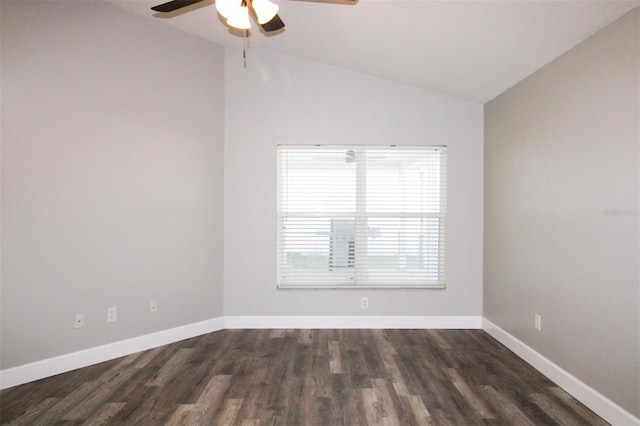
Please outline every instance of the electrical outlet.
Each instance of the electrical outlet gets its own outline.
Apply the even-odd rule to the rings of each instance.
[[[117,307],[113,306],[114,307],[109,307],[107,311],[107,322],[115,322],[117,319]]]
[[[539,314],[535,314],[534,317],[534,327],[537,331],[541,331],[541,315]]]
[[[156,300],[152,300],[149,304],[149,312],[150,314],[154,314],[157,313],[157,309],[158,309]]]
[[[84,325],[84,314],[80,313],[76,313],[74,319],[74,328],[82,328]]]
[[[369,302],[368,297],[362,297],[361,300],[361,309],[368,309],[369,305]]]

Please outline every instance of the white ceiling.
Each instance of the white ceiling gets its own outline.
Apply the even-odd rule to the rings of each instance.
[[[267,36],[254,25],[250,37],[250,45],[298,56],[398,82],[447,94],[479,103],[486,103],[512,86],[633,8],[640,5],[640,0],[590,1],[545,0],[529,1],[500,1],[360,0],[354,4],[323,3],[304,0],[272,0],[280,6],[279,15],[287,26],[281,33]],[[150,7],[168,0],[114,0],[113,3],[130,11],[225,46],[243,47],[243,37],[233,34],[217,14],[212,0],[205,0],[169,17],[151,11]]]

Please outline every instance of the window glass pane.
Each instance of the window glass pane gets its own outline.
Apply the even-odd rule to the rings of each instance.
[[[368,212],[426,212],[438,214],[441,206],[440,193],[440,155],[438,151],[412,151],[408,150],[388,152],[380,150],[368,150],[367,155],[366,182],[366,204]]]
[[[280,278],[282,282],[325,284],[353,284],[354,280],[355,252],[355,219],[307,218],[286,218],[281,221],[281,229]]]
[[[371,282],[378,281],[390,284],[398,280],[408,280],[413,281],[412,277],[418,278],[426,283],[436,283],[440,280],[441,262],[441,245],[440,236],[441,218],[382,218],[380,219],[369,219],[368,232],[367,255],[366,260],[367,280]]]
[[[323,149],[321,150],[290,150],[281,154],[284,167],[281,174],[281,184],[285,192],[281,207],[283,212],[293,213],[298,212],[354,212],[356,208],[356,167],[354,163],[346,161],[347,149]]]

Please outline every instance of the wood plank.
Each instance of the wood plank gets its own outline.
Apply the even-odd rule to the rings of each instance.
[[[491,386],[478,386],[478,389],[493,406],[495,412],[499,414],[504,421],[509,421],[522,426],[533,426],[536,424],[524,414],[508,396]]]
[[[216,414],[211,424],[216,425],[230,425],[235,424],[235,420],[243,401],[240,399],[225,399],[222,403],[220,408]]]
[[[182,368],[187,362],[192,354],[193,350],[191,349],[181,349],[166,363],[162,367],[154,377],[146,383],[146,386],[161,386],[165,385],[174,377],[180,373]]]
[[[35,420],[39,418],[60,400],[57,398],[46,398],[33,404],[27,406],[24,412],[16,416],[11,423],[18,425],[25,425],[32,424]],[[6,418],[6,412],[4,416],[0,413],[0,420],[4,417]]]
[[[340,349],[340,342],[336,341],[331,341],[328,343],[329,361],[329,365],[331,374],[342,374],[341,352]]]
[[[100,377],[98,381],[99,385],[85,398],[62,417],[63,420],[78,420],[87,419],[96,409],[101,407],[119,388],[124,383],[128,381],[134,373],[134,370],[122,368],[120,370],[111,372],[107,378]]]
[[[38,422],[46,423],[49,422],[53,423],[64,418],[64,417],[68,412],[91,396],[92,393],[99,388],[100,384],[97,380],[90,382],[86,382],[60,400],[48,410],[44,412],[42,416],[38,417]]]
[[[478,416],[483,419],[493,419],[496,417],[493,411],[490,407],[471,387],[468,383],[456,369],[450,368],[446,370],[450,377],[454,385],[459,391],[460,393],[469,404]]]
[[[367,423],[373,425],[396,426],[401,424],[389,394],[386,387],[384,379],[373,379],[373,388],[362,389],[363,401]]]
[[[85,424],[93,426],[99,426],[103,425],[108,424],[113,417],[124,407],[125,403],[107,403],[102,405],[95,411],[91,417],[86,420]]]
[[[171,424],[188,425],[211,424],[216,411],[231,383],[231,376],[213,376],[195,404],[184,404],[179,406],[173,413],[167,422]]]
[[[555,403],[549,396],[540,393],[530,395],[534,403],[537,405],[546,413],[558,423],[564,426],[583,426],[583,420],[575,418],[575,417],[559,404]]]
[[[604,426],[608,423],[596,416],[595,413],[577,401],[569,394],[558,386],[553,386],[548,389],[552,392],[551,393],[561,400],[564,407],[573,411],[578,418],[582,419],[583,423],[590,423],[591,426]]]
[[[401,397],[407,401],[410,408],[412,412],[417,425],[422,426],[432,426],[436,424],[419,396],[415,395],[407,395]]]

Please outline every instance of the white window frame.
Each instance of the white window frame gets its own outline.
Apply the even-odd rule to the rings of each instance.
[[[447,197],[447,146],[278,145],[278,189],[277,284],[279,289],[399,289],[445,289],[445,240]],[[410,208],[389,204],[389,211],[373,211],[367,208],[367,196],[371,205],[376,194],[367,189],[367,168],[373,167],[375,153],[381,154],[379,162],[386,161],[385,152],[389,154],[399,171],[401,162],[416,164],[422,161],[429,164],[429,181],[425,185],[423,166],[419,166],[420,189],[419,203],[414,196],[409,199]],[[309,184],[305,178],[291,176],[304,170],[304,161],[311,161],[309,169],[319,170],[308,155],[344,151],[345,163],[356,163],[348,167],[355,168],[355,178],[350,174],[344,185],[334,177],[331,184],[334,192],[347,194],[345,205],[326,212],[321,206],[315,210],[305,206],[305,186],[309,185],[309,193],[321,193],[327,186],[322,177],[314,176]],[[292,255],[309,255],[309,253],[292,253],[292,241],[305,245],[308,234],[312,240],[306,247],[320,247],[323,271],[307,266],[293,266]],[[411,241],[407,244],[415,253],[419,245],[420,256],[411,256],[410,267],[404,266],[398,259],[404,240]],[[384,257],[395,259],[394,267],[381,268]],[[382,188],[382,193],[376,200],[384,206],[384,182],[374,186]],[[392,229],[396,230],[401,228],[394,243],[383,235],[393,235]],[[373,229],[371,223],[387,224],[391,226]],[[393,257],[387,249],[397,244],[397,252]],[[373,256],[379,243],[384,255]],[[374,234],[381,229],[382,238]],[[416,166],[412,165],[414,182]],[[355,207],[348,208],[355,198]],[[425,245],[428,256],[423,256]],[[414,184],[411,194],[416,195]],[[376,239],[388,242],[375,243]],[[310,224],[307,232],[305,223]],[[404,183],[400,192],[405,191]]]

